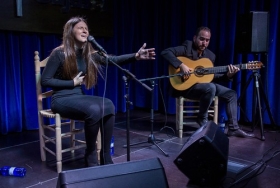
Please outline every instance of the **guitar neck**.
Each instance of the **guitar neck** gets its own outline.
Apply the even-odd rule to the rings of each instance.
[[[228,66],[217,66],[219,67],[215,67],[203,68],[203,74],[210,74],[223,73],[228,72]],[[233,65],[239,68],[240,70],[247,69],[247,64],[236,64],[238,65]]]

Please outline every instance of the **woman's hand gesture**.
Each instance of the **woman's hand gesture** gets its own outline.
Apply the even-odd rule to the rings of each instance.
[[[135,56],[136,60],[148,60],[155,59],[155,55],[156,55],[154,50],[156,49],[154,48],[145,49],[146,45],[146,43],[143,44],[143,45],[138,51]]]

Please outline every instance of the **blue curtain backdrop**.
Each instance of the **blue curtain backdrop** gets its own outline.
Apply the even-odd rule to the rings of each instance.
[[[280,59],[279,46],[280,40],[277,34],[280,32],[279,13],[280,2],[276,0],[238,0],[234,1],[216,0],[169,0],[165,1],[157,0],[115,0],[113,9],[114,25],[114,37],[96,38],[99,43],[105,48],[108,53],[117,55],[136,52],[146,41],[148,47],[156,47],[157,57],[155,61],[138,61],[121,67],[127,69],[139,79],[144,79],[168,75],[168,63],[160,56],[160,52],[167,47],[179,45],[186,39],[191,39],[197,27],[204,25],[212,29],[212,36],[209,48],[218,55],[215,66],[220,66],[230,64],[246,63],[253,60],[264,61],[265,67],[260,71],[265,93],[269,101],[271,111],[276,124],[280,126],[280,104],[279,100],[280,92],[278,88],[280,78],[276,76],[280,66],[277,60]],[[41,59],[47,57],[53,48],[61,44],[61,35],[4,31],[0,31],[0,60],[1,64],[0,75],[1,88],[0,93],[0,102],[1,106],[0,117],[0,133],[19,132],[23,130],[31,130],[38,129],[34,68],[34,51],[39,51]],[[238,54],[234,49],[236,23],[238,14],[248,13],[252,11],[266,11],[270,13],[269,28],[269,49],[267,54]],[[126,112],[125,98],[126,90],[122,77],[124,73],[114,66],[109,66],[107,72],[107,81],[100,79],[97,86],[86,94],[104,96],[111,99],[114,103],[118,112]],[[175,99],[168,96],[169,78],[164,78],[156,81],[154,91],[155,97],[153,102],[155,110],[162,112],[166,111],[170,114],[175,114]],[[132,79],[129,83],[129,94],[133,107],[147,108],[151,106],[151,96],[149,91],[137,82]],[[240,118],[252,122],[253,96],[253,82],[247,88],[241,103]],[[227,85],[237,91],[240,96],[246,83],[253,71],[240,71],[233,82]],[[271,124],[266,107],[263,107],[263,114],[264,124]],[[90,25],[94,24],[89,17],[88,21]],[[225,113],[222,106],[220,113]],[[150,82],[144,82],[150,87]]]

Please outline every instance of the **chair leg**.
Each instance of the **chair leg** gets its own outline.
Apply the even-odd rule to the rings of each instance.
[[[43,119],[41,115],[39,114],[38,113],[39,122],[40,120],[39,127],[39,131],[40,145],[40,149],[41,159],[42,161],[46,161],[46,152],[44,148],[45,148],[45,141],[43,137],[43,136],[45,133],[43,125]]]
[[[99,129],[97,139],[97,143],[96,147],[97,149],[97,153],[98,161],[100,161],[100,152],[102,148],[101,143],[101,136],[100,127]]]
[[[57,168],[57,172],[60,173],[62,170],[62,146],[61,129],[61,119],[59,114],[56,114],[55,120],[56,128],[56,157]]]
[[[71,134],[70,141],[70,145],[73,149],[75,146],[75,134]],[[74,120],[70,120],[70,131],[74,131],[75,129],[75,121]],[[71,153],[74,153],[75,151],[76,150],[71,150]]]
[[[181,138],[182,138],[183,134],[184,116],[184,109],[185,101],[198,102],[200,101],[194,100],[187,100],[183,97],[179,97],[177,98],[176,99],[176,130],[178,133],[178,137]],[[213,122],[218,123],[218,100],[219,100],[217,96],[215,96],[214,103],[214,109],[212,112],[212,109],[211,111],[211,115],[213,114]],[[192,113],[197,113],[198,110],[197,109]],[[193,106],[193,108],[199,107],[197,106]],[[215,113],[212,113],[213,111]],[[208,112],[209,114],[209,111]]]
[[[214,123],[218,124],[218,100],[219,100],[217,96],[215,96],[214,105],[214,115],[213,119]]]
[[[181,138],[182,138],[183,134],[183,106],[184,98],[182,97],[178,97],[180,98],[176,98],[176,129],[178,133],[178,137]]]

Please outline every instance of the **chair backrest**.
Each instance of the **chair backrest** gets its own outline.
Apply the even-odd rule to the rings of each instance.
[[[44,60],[40,61],[39,53],[40,52],[36,51],[33,53],[35,54],[34,58],[35,68],[36,86],[37,100],[38,109],[39,111],[43,109],[42,103],[42,99],[46,98],[51,97],[52,93],[52,90],[42,93],[41,80],[41,68],[44,68],[46,65],[49,57],[45,58]]]

